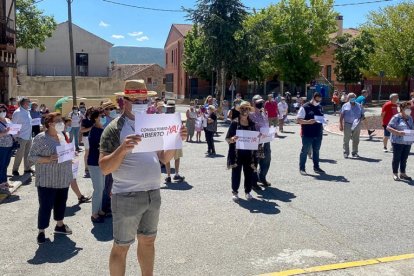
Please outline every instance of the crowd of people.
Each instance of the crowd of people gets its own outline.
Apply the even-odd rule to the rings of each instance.
[[[47,240],[45,230],[49,227],[51,214],[56,222],[54,229],[55,234],[71,235],[72,230],[64,221],[69,186],[76,195],[80,204],[91,201],[91,222],[97,225],[112,215],[114,244],[111,251],[109,264],[111,275],[124,275],[127,252],[131,244],[138,238],[138,259],[143,275],[152,275],[154,264],[154,246],[161,204],[160,179],[163,166],[166,173],[165,183],[185,181],[185,177],[180,174],[180,161],[183,156],[183,149],[152,152],[132,153],[132,148],[140,146],[141,138],[135,131],[135,113],[158,114],[171,114],[176,112],[175,101],[158,98],[156,92],[148,91],[143,80],[126,81],[124,91],[115,94],[118,98],[117,105],[109,101],[103,102],[98,106],[88,106],[84,103],[73,107],[68,114],[51,111],[43,104],[33,102],[28,98],[10,99],[9,105],[0,104],[0,193],[8,193],[12,187],[7,178],[7,171],[13,155],[12,175],[20,176],[19,167],[23,161],[24,173],[34,174],[39,204],[37,225],[38,229],[37,244],[44,244]],[[321,94],[316,91],[310,101],[305,103],[298,95],[297,105],[293,105],[290,93],[275,98],[271,93],[265,98],[256,94],[249,102],[237,94],[231,106],[226,100],[220,110],[217,100],[210,96],[202,103],[197,100],[191,101],[183,119],[183,125],[180,132],[181,139],[189,143],[201,143],[203,131],[207,147],[207,157],[216,157],[214,138],[217,132],[219,118],[223,118],[228,127],[225,139],[228,143],[227,168],[231,170],[231,182],[232,200],[239,203],[239,192],[242,170],[244,175],[244,192],[246,200],[253,200],[252,189],[258,191],[270,186],[268,175],[271,164],[271,142],[260,144],[256,151],[236,148],[238,130],[259,131],[264,128],[275,127],[282,133],[289,111],[297,111],[296,120],[301,127],[300,131],[302,146],[299,156],[299,173],[306,176],[306,161],[311,155],[314,173],[325,174],[319,164],[319,153],[322,143],[325,120]],[[400,103],[398,112],[398,94],[392,94],[382,109],[382,122],[384,130],[384,151],[388,151],[388,141],[391,141],[393,156],[391,168],[394,180],[412,180],[406,173],[406,165],[411,146],[414,140],[406,139],[414,129],[413,117],[414,93],[413,100]],[[343,158],[359,158],[358,149],[361,127],[365,120],[366,90],[358,97],[353,93],[347,94],[344,103],[336,90],[332,99],[335,114],[339,112],[339,127],[343,134]],[[79,160],[83,151],[84,177],[92,180],[93,193],[90,197],[82,194],[77,183],[77,177],[73,169]],[[72,144],[78,156],[73,160],[59,162],[57,147]],[[11,123],[23,126],[17,134],[9,134]],[[175,175],[171,174],[170,160],[174,160]],[[352,140],[352,149],[348,146]],[[141,175],[138,181],[136,175]]]

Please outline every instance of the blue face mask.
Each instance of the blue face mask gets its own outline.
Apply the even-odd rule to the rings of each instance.
[[[107,118],[105,117],[101,117],[100,120],[101,125],[104,126],[106,124],[107,120]]]
[[[350,99],[351,104],[352,103],[355,103],[357,101],[355,100],[357,99],[354,98]]]
[[[110,117],[112,118],[116,118],[117,117],[117,113],[116,110],[111,110],[109,114]]]
[[[66,126],[66,132],[70,132],[72,128],[73,127],[68,126],[67,128]]]

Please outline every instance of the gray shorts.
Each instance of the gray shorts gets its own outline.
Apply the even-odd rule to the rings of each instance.
[[[136,192],[113,194],[111,199],[113,220],[113,232],[114,242],[118,245],[129,245],[135,242],[136,235],[152,236],[156,236],[161,202],[160,189],[143,192]]]

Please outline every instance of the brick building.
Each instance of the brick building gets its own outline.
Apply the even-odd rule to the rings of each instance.
[[[148,89],[150,90],[157,91],[161,96],[161,93],[165,92],[165,74],[164,68],[157,64],[120,64],[116,65],[113,61],[111,64],[111,71],[110,73],[111,77],[122,80],[141,79],[145,80]]]

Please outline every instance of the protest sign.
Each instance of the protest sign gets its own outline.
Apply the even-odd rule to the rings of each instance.
[[[414,142],[414,130],[404,130],[405,135],[403,136],[403,140],[407,142]]]
[[[168,114],[141,114],[135,113],[135,134],[141,135],[142,139],[138,146],[134,147],[132,153],[143,152],[151,152],[165,150],[182,149],[182,141],[180,133],[182,124],[180,113]]]
[[[353,122],[351,129],[352,131],[355,130],[358,126],[360,122],[360,119],[355,119]]]
[[[73,143],[69,143],[71,144],[65,144],[57,147],[58,163],[62,163],[66,161],[71,160],[74,158],[75,154],[75,149]]]
[[[254,131],[242,130],[238,130],[236,131],[236,135],[238,138],[236,144],[236,149],[245,150],[258,150],[260,132]]]
[[[276,129],[276,128],[272,126],[273,127],[267,128],[269,127],[264,127],[260,128],[260,136],[259,143],[261,144],[270,142],[274,140],[275,139]]]
[[[323,124],[327,124],[327,121],[324,116],[321,116],[315,115],[314,118],[315,119],[317,123]]]
[[[20,130],[21,130],[22,126],[21,124],[16,124],[11,123],[7,124],[7,127],[10,128],[8,134],[13,135],[17,135]]]
[[[72,167],[73,179],[77,179],[79,167],[79,160],[74,160],[72,164]]]
[[[31,121],[32,126],[37,126],[41,124],[41,118],[36,118],[32,119],[32,123]]]

